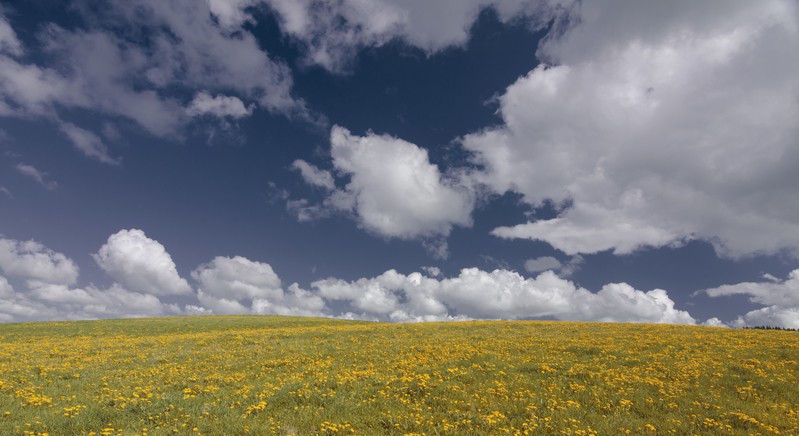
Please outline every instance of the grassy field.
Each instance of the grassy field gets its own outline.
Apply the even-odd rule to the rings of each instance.
[[[100,435],[135,434],[596,434],[799,434],[799,336],[796,332],[728,329],[684,326],[553,322],[474,322],[395,325],[318,319],[254,317],[198,317],[0,325],[0,434]]]

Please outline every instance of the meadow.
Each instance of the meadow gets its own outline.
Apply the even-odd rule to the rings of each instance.
[[[529,321],[389,324],[306,318],[245,316],[241,317],[190,317],[0,325],[0,434],[48,435],[275,434],[393,434],[568,434],[799,434],[799,332],[748,330],[687,326]]]

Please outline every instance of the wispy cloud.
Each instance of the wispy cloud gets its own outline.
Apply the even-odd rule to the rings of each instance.
[[[57,188],[58,185],[56,181],[47,180],[48,173],[39,170],[31,165],[19,163],[16,168],[19,173],[31,178],[44,187],[49,190],[53,190]],[[10,195],[10,193],[4,188],[1,190]]]

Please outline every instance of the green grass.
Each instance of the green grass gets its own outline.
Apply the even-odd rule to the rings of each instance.
[[[291,434],[635,434],[799,434],[799,334],[795,332],[659,325],[549,322],[478,322],[411,324],[385,324],[306,318],[245,316],[241,317],[192,317],[0,325],[0,434]]]

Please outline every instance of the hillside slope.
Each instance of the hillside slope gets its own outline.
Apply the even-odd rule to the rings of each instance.
[[[410,324],[382,324],[322,319],[248,316],[244,317],[192,317],[0,325],[0,434],[309,434],[617,434],[622,433],[799,434],[799,335],[795,332],[746,330],[664,325],[612,324],[525,321]]]

